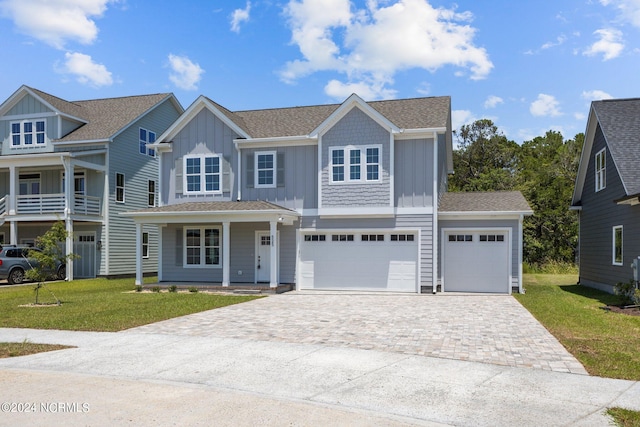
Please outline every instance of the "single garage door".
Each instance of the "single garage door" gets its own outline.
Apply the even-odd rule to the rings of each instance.
[[[301,237],[299,273],[300,289],[379,290],[413,292],[417,292],[418,270],[418,234],[410,232],[361,232],[342,231],[325,233],[303,233]]]
[[[445,292],[472,292],[495,293],[509,293],[510,287],[510,269],[511,261],[509,239],[509,233],[505,230],[483,230],[479,231],[467,230],[449,230],[444,232],[443,253],[443,288]]]

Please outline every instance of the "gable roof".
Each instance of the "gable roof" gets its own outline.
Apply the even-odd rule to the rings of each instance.
[[[28,94],[36,98],[63,116],[81,122],[81,127],[54,141],[55,142],[105,141],[113,138],[129,126],[134,121],[169,98],[180,112],[184,111],[173,94],[168,93],[77,101],[67,101],[31,87],[23,86],[15,92],[3,106],[17,102],[24,96]]]
[[[572,203],[575,207],[580,202],[598,123],[602,131],[615,167],[620,177],[627,196],[640,195],[640,143],[638,139],[640,134],[640,97],[630,99],[617,99],[597,101],[592,102],[585,136],[585,140],[581,156]]]
[[[438,210],[439,213],[472,213],[481,214],[485,213],[489,214],[504,213],[522,214],[529,215],[534,212],[520,191],[499,191],[497,192],[445,192],[440,199]]]

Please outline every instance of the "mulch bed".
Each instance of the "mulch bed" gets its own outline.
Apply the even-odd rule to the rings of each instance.
[[[611,305],[609,305],[605,307],[602,307],[602,309],[613,312],[618,313],[620,313],[633,316],[640,316],[640,307],[630,307]]]

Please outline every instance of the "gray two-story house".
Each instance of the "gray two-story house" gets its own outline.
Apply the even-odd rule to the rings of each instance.
[[[579,212],[579,283],[612,293],[617,282],[629,282],[633,277],[631,266],[634,259],[640,257],[640,241],[637,237],[640,232],[640,169],[640,98],[594,101],[591,105],[571,208]]]
[[[131,275],[136,271],[135,248],[135,226],[132,220],[118,213],[129,210],[157,206],[158,157],[148,144],[153,143],[184,111],[175,97],[169,93],[71,102],[27,86],[22,86],[0,105],[0,244],[32,244],[58,220],[64,221],[69,235],[65,250],[78,254],[77,258],[68,260],[67,279],[103,276]],[[143,229],[144,251],[139,261],[144,272],[153,273],[157,270],[157,226]]]
[[[450,97],[436,97],[367,102],[354,94],[340,104],[247,111],[231,111],[201,95],[152,146],[160,158],[159,206],[125,213],[137,223],[138,251],[143,247],[142,230],[151,225],[159,226],[159,249],[158,278],[160,282],[217,285],[221,286],[293,284],[296,289],[391,291],[397,292],[454,291],[507,293],[521,289],[522,219],[532,211],[519,192],[447,194],[448,173],[452,173],[452,137]],[[137,280],[140,284],[143,271],[139,263]]]

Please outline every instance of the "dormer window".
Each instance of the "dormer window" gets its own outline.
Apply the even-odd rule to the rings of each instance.
[[[23,120],[25,121],[13,122],[11,124],[11,147],[31,147],[45,144],[45,120]]]
[[[382,148],[379,144],[374,146],[356,147],[351,146],[345,147],[336,147],[330,148],[330,183],[356,183],[379,182],[380,178],[381,153]]]

